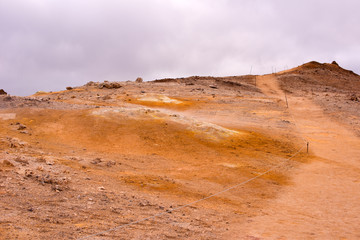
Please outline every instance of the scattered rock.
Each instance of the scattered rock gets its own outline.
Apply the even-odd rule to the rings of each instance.
[[[42,156],[38,158],[37,157],[37,162],[41,162],[46,164],[49,165],[54,165],[55,162],[53,157],[49,156]]]
[[[2,165],[2,166],[7,167],[14,167],[14,164],[7,160],[3,160]]]
[[[214,89],[218,89],[218,87],[214,85],[209,85],[209,87]]]
[[[45,157],[43,156],[39,157],[38,157],[36,161],[38,162],[45,163],[46,161]]]
[[[37,170],[42,171],[44,171],[44,167],[43,166],[39,166],[38,165]]]
[[[107,167],[110,167],[116,165],[116,162],[114,161],[108,161],[106,164]]]
[[[109,95],[107,95],[102,98],[103,100],[107,100],[111,99],[111,96]]]
[[[27,128],[25,125],[19,123],[15,124],[18,125],[17,131],[18,130],[23,130]]]
[[[101,158],[96,158],[90,162],[93,164],[98,164],[102,162]]]
[[[122,87],[122,85],[116,82],[109,82],[105,81],[104,83],[100,83],[98,87],[101,89],[105,88],[110,89],[117,89]]]
[[[28,177],[32,177],[34,173],[33,172],[31,169],[26,169],[25,172],[25,176]]]
[[[16,148],[21,147],[19,148],[26,146],[27,144],[26,142],[19,140],[21,139],[15,138],[7,138],[8,142],[9,140],[10,148]]]
[[[354,94],[353,93],[350,97],[350,98],[351,101],[355,101],[360,102],[360,97],[358,97]]]
[[[100,191],[104,191],[106,189],[102,186],[100,187],[98,187],[99,192]]]
[[[138,77],[135,82],[140,83],[144,82],[142,81],[144,80],[140,77]]]
[[[66,87],[66,90],[73,90],[73,88],[71,87]]]
[[[334,60],[331,64],[338,66],[340,65],[335,61]]]
[[[26,160],[21,158],[22,157],[16,157],[18,158],[14,159],[16,162],[21,163],[22,166],[25,166],[29,164],[30,163]]]
[[[96,86],[97,84],[95,82],[91,81],[87,83],[86,82],[85,86]]]
[[[0,89],[0,95],[7,95],[7,91],[6,93],[3,89]]]
[[[54,165],[54,161],[50,159],[47,159],[45,163],[48,165]]]
[[[58,185],[53,185],[52,184],[51,189],[57,192],[63,191],[63,189]]]

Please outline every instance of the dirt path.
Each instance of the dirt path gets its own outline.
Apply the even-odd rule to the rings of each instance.
[[[309,141],[311,153],[319,157],[312,162],[301,167],[293,178],[293,185],[285,187],[277,199],[273,200],[260,216],[255,217],[242,224],[234,227],[226,237],[230,237],[234,239],[360,239],[360,207],[359,203],[360,195],[360,169],[359,165],[360,157],[360,139],[342,125],[331,120],[323,114],[323,110],[308,99],[288,96],[289,110],[296,121],[300,134]],[[270,97],[284,99],[284,93],[279,87],[276,77],[272,75],[258,77],[257,82],[260,89]]]

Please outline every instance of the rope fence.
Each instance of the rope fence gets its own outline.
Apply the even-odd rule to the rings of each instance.
[[[304,145],[300,148],[291,156],[280,163],[272,167],[266,171],[261,173],[254,177],[248,179],[244,181],[220,191],[203,198],[197,200],[181,206],[147,217],[134,221],[121,225],[111,228],[107,230],[88,235],[77,239],[79,240],[89,239],[91,238],[109,233],[110,232],[125,228],[139,223],[154,219],[169,213],[183,209],[209,199],[217,196],[224,193],[232,190],[255,180],[284,165],[300,153],[304,149],[306,148],[308,153],[309,142],[305,138],[301,136],[304,141],[306,145]],[[286,93],[285,94],[286,104],[288,113],[292,119],[296,128],[297,128],[299,133],[300,133],[299,129],[295,120],[292,114],[290,113]]]

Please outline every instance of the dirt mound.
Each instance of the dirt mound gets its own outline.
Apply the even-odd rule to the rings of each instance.
[[[353,72],[353,71],[342,68],[335,60],[331,64],[327,63],[320,63],[315,61],[311,61],[300,66],[283,72],[288,73],[315,74],[321,74],[327,72],[329,75],[329,73],[334,74],[340,74],[352,77],[360,77],[360,76]]]
[[[320,63],[313,61],[294,68],[277,74],[281,84],[285,89],[288,85],[287,90],[296,89],[296,86],[302,85],[301,89],[302,88],[314,89],[331,88],[338,90],[340,89],[345,90],[360,91],[360,76],[351,71],[341,68],[336,62],[331,64],[325,63]]]

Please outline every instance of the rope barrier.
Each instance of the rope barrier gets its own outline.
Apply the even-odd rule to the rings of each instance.
[[[177,211],[190,206],[194,205],[198,203],[214,197],[221,194],[229,191],[254,180],[261,177],[266,174],[283,165],[289,161],[301,152],[305,147],[306,146],[303,146],[295,153],[290,157],[286,159],[279,164],[276,165],[264,172],[254,177],[235,185],[225,189],[216,193],[203,198],[192,202],[182,206],[169,210],[138,220],[109,229],[104,231],[89,235],[84,237],[78,238],[78,240],[88,239],[97,236],[101,235],[117,230],[133,225],[149,220],[153,219],[172,212]]]
[[[308,152],[308,146],[309,142],[302,135],[301,137],[304,141],[306,145],[302,147],[296,152],[291,156],[280,163],[276,165],[264,172],[254,177],[242,182],[218,192],[192,202],[178,207],[147,217],[125,224],[117,226],[113,228],[103,231],[86,236],[77,239],[80,240],[87,239],[108,233],[114,231],[133,225],[146,221],[159,217],[172,212],[180,210],[206,200],[214,197],[221,194],[229,191],[238,187],[242,185],[244,185],[261,177],[274,170],[275,169],[280,167],[292,159],[297,155],[306,147]],[[293,116],[290,112],[289,109],[286,95],[285,95],[288,112],[294,123],[294,124],[298,131],[300,133],[299,129],[295,120]]]

